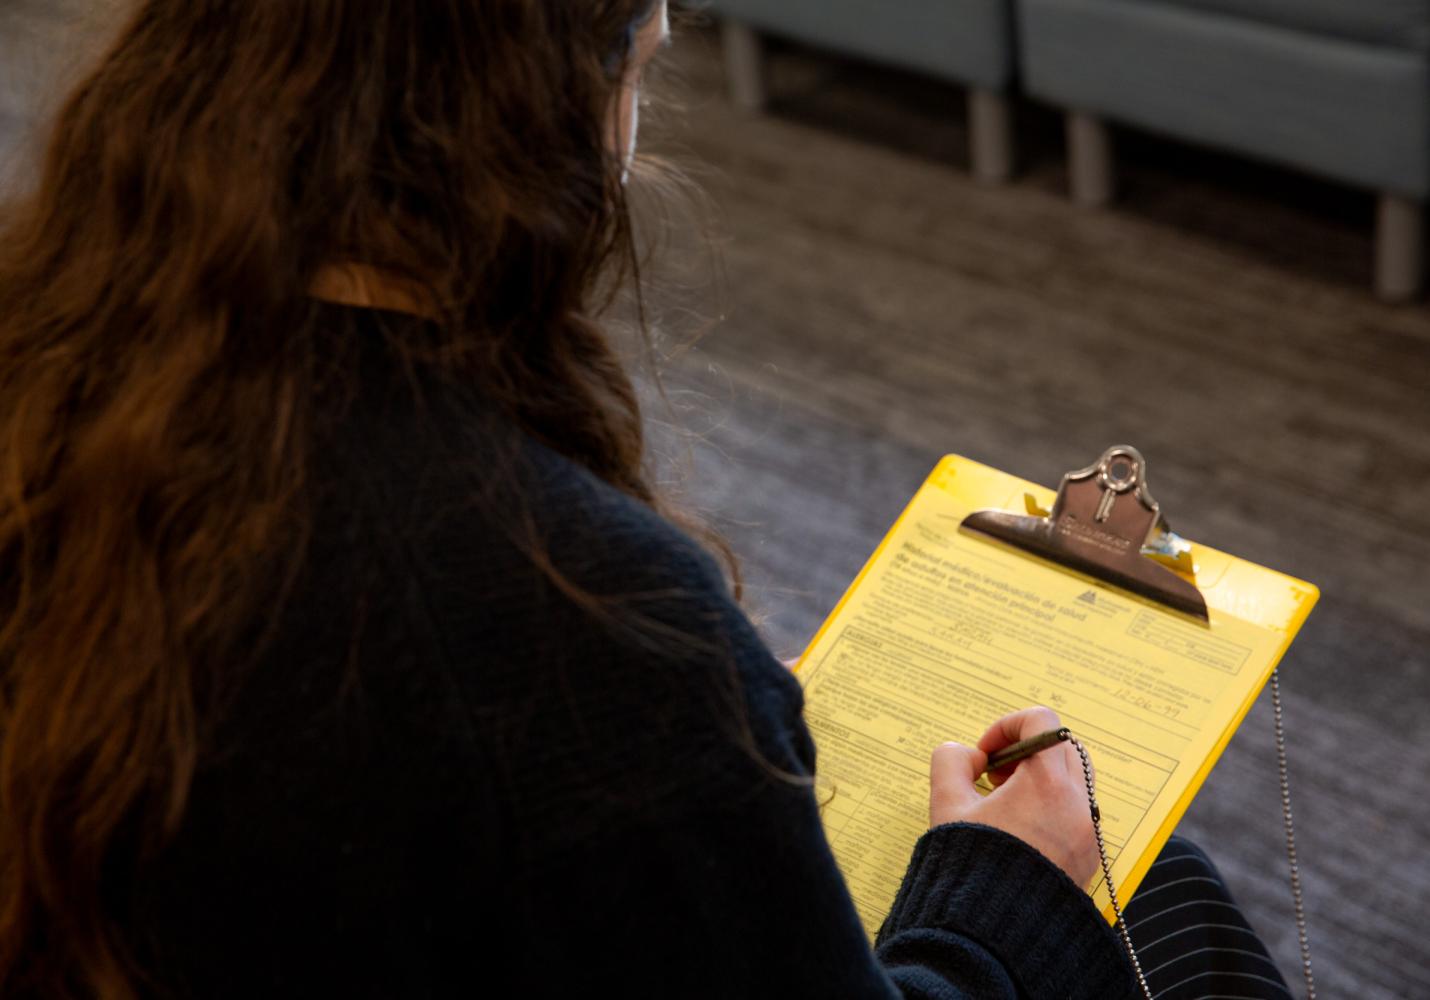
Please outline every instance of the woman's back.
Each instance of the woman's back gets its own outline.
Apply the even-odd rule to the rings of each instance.
[[[801,701],[798,686],[732,614],[720,577],[707,557],[655,514],[515,430],[476,395],[421,367],[406,374],[385,353],[379,326],[412,326],[411,317],[332,306],[331,318],[369,346],[360,390],[318,442],[312,548],[288,596],[249,628],[255,637],[272,630],[215,733],[195,779],[187,816],[170,848],[134,891],[135,931],[152,934],[160,968],[184,972],[189,996],[251,996],[312,990],[342,995],[441,996],[480,986],[589,981],[640,982],[670,956],[667,947],[647,954],[652,914],[677,905],[683,867],[716,859],[631,856],[647,842],[631,831],[650,827],[652,850],[670,849],[676,825],[714,822],[728,799],[731,813],[769,782],[720,729],[713,707],[744,691],[766,754],[800,768],[793,744]],[[561,592],[531,559],[533,543],[572,584],[607,603],[607,620]],[[493,485],[497,467],[513,470],[522,490]],[[717,967],[715,941],[690,942]],[[713,665],[742,670],[738,690]],[[626,924],[629,952],[611,948]]]

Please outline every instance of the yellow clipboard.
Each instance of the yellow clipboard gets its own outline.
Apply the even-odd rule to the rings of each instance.
[[[928,826],[928,763],[932,748],[949,739],[971,744],[999,717],[1036,703],[1052,707],[1093,755],[1104,831],[1118,895],[1124,903],[1134,892],[1319,598],[1315,586],[1174,536],[1146,488],[1145,462],[1135,449],[1119,445],[1087,469],[1067,474],[1058,493],[955,455],[941,460],[845,593],[796,666],[806,697],[806,717],[818,749],[818,794],[830,843],[871,940],[891,905],[916,840]],[[1101,875],[1089,891],[1110,922],[1115,919]]]

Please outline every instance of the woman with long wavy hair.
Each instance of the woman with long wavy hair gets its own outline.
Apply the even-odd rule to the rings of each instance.
[[[33,189],[4,213],[0,253],[0,996],[66,998],[598,994],[634,996],[1123,996],[1132,982],[1115,940],[1083,892],[1094,858],[1079,778],[1049,753],[985,800],[971,790],[984,751],[945,745],[933,756],[931,821],[875,952],[870,949],[822,833],[799,686],[759,641],[717,566],[646,475],[637,397],[598,316],[635,265],[626,198],[642,72],[667,34],[665,0],[143,0],[60,111]],[[1027,712],[1002,724],[1003,743],[1046,719]]]

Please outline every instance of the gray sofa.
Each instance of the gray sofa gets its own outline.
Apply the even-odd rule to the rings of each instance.
[[[1110,120],[1288,165],[1379,193],[1377,286],[1385,299],[1409,299],[1420,293],[1424,268],[1424,202],[1430,195],[1430,0],[1018,0],[1022,80],[1028,93],[1069,109],[1069,140],[1074,196],[1092,203],[1107,201],[1113,194],[1112,156],[1105,121]]]
[[[733,100],[751,110],[763,105],[765,98],[761,37],[766,34],[789,37],[835,50],[916,70],[968,87],[972,169],[976,177],[988,180],[1005,180],[1011,173],[1013,156],[1010,102],[1007,95],[1016,78],[1012,0],[710,0],[699,5],[721,16],[726,61]]]
[[[704,5],[721,16],[732,91],[738,103],[757,108],[764,100],[760,38],[763,33],[779,34],[925,72],[970,86],[972,160],[976,176],[999,180],[1012,172],[1010,89],[1019,79],[1028,93],[1066,109],[1073,196],[1084,203],[1105,204],[1115,195],[1114,159],[1108,122],[1117,122],[1295,167],[1378,193],[1376,280],[1380,295],[1392,301],[1419,297],[1425,269],[1424,203],[1430,198],[1430,0],[710,0]]]

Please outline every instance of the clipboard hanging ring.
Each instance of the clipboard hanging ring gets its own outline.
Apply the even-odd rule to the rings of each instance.
[[[1139,453],[1129,446],[1117,446],[1105,452],[1098,464],[1099,482],[1105,489],[1121,494],[1136,488],[1142,479],[1144,461]],[[1116,473],[1119,463],[1127,469],[1125,474]]]

